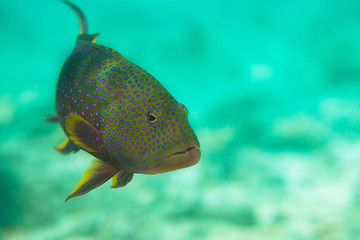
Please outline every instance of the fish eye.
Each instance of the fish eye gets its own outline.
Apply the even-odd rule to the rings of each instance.
[[[150,124],[153,124],[157,122],[157,117],[155,113],[149,112],[147,116],[147,118]]]

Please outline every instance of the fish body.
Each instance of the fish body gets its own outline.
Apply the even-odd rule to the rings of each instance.
[[[167,172],[191,166],[198,162],[201,154],[199,141],[189,123],[186,107],[175,99],[156,78],[140,67],[128,60],[111,48],[95,43],[98,34],[91,35],[86,33],[86,22],[83,14],[76,6],[64,0],[80,17],[81,31],[77,39],[75,47],[63,66],[58,81],[56,92],[56,117],[67,137],[66,141],[56,148],[61,152],[67,153],[81,149],[92,155],[96,158],[84,174],[81,180],[67,199],[82,195],[99,186],[111,178],[115,188],[125,186],[132,178],[134,173],[147,174],[155,174]]]

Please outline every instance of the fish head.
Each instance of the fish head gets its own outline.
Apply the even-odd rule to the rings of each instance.
[[[200,149],[200,144],[188,120],[187,108],[182,104],[178,103],[166,90],[161,90],[159,95],[153,98],[148,96],[143,103],[127,103],[123,109],[122,114],[122,123],[118,128],[119,132],[118,135],[121,139],[119,151],[128,156],[131,170],[136,173],[155,174],[167,172],[195,165],[200,159],[201,154]]]
[[[167,172],[191,166],[197,164],[200,159],[201,154],[200,149],[200,144],[193,129],[189,124],[187,110],[185,106],[173,100],[172,104],[164,104],[152,107],[147,113],[147,121],[149,132],[157,132],[153,134],[150,140],[151,147],[143,153],[145,160],[145,167],[141,170],[145,173],[152,174]]]

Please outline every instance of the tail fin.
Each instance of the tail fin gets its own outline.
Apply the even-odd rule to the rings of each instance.
[[[77,6],[70,2],[66,0],[60,0],[63,2],[73,9],[77,15],[79,19],[80,23],[80,33],[78,37],[79,39],[93,42],[94,44],[96,40],[98,35],[99,34],[88,34],[87,31],[87,24],[86,19],[83,13]]]

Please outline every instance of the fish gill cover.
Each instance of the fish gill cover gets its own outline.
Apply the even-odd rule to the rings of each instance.
[[[201,145],[201,161],[195,166],[167,173],[152,175],[136,174],[130,183],[122,189],[110,190],[111,182],[83,196],[64,203],[64,197],[68,195],[94,157],[82,150],[75,154],[61,155],[53,147],[64,140],[63,130],[56,124],[44,123],[43,117],[55,113],[55,91],[61,68],[74,48],[79,25],[73,12],[60,1],[14,1],[0,1],[0,61],[2,77],[0,84],[0,239],[175,239],[250,239],[359,239],[360,190],[360,93],[360,30],[359,2],[355,0],[309,1],[234,1],[115,1],[77,0],[73,2],[87,15],[89,33],[100,33],[96,42],[111,48],[151,73],[174,98],[186,107],[189,121]]]

